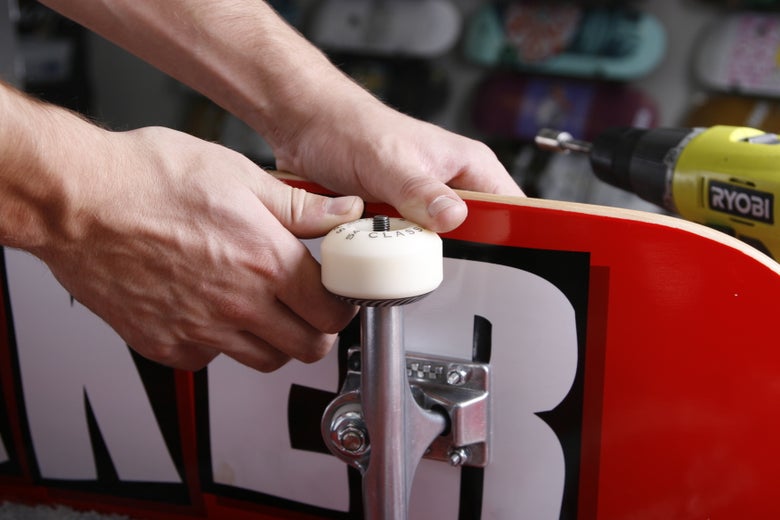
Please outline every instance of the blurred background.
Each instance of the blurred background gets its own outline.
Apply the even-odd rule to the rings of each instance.
[[[608,126],[706,126],[714,124],[750,125],[769,131],[780,131],[780,72],[780,1],[762,0],[545,1],[425,0],[278,0],[270,2],[287,20],[330,56],[333,62],[389,104],[402,111],[488,143],[528,195],[655,211],[659,208],[598,181],[590,171],[586,158],[541,152],[532,145],[533,135],[543,126],[567,130],[576,138],[590,140]],[[273,167],[274,158],[264,142],[233,115],[101,38],[30,0],[0,0],[0,73],[33,94],[80,111],[116,130],[156,124],[177,128],[241,151],[263,166]]]

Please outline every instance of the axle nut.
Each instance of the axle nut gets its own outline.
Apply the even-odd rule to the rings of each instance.
[[[358,457],[364,455],[370,447],[368,434],[362,414],[357,411],[351,410],[343,413],[334,418],[331,427],[331,440],[334,447],[344,454],[353,457]]]

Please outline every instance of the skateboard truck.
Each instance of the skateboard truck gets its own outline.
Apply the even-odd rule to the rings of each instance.
[[[461,360],[406,353],[403,342],[403,305],[419,300],[441,284],[443,267],[441,240],[437,235],[405,220],[378,216],[339,226],[328,234],[322,244],[322,275],[325,288],[360,307],[361,346],[348,351],[348,371],[340,393],[325,410],[321,424],[322,436],[332,453],[362,473],[365,517],[371,520],[401,520],[406,518],[412,482],[417,465],[423,456],[446,461],[455,466],[466,465],[485,466],[488,459],[487,441],[489,434],[489,372],[485,365]]]

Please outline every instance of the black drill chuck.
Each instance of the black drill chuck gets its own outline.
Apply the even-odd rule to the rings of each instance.
[[[600,179],[614,186],[631,192],[648,201],[663,207],[668,207],[669,201],[668,192],[677,156],[681,144],[693,131],[688,128],[672,128],[644,129],[618,127],[609,129],[602,133],[593,141],[590,153],[590,160],[593,170]]]

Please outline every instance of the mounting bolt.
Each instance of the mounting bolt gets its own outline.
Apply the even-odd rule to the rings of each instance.
[[[466,370],[462,367],[458,366],[448,371],[446,380],[449,385],[455,386],[459,386],[465,384],[468,374]]]
[[[450,451],[449,456],[449,462],[451,466],[456,467],[462,466],[468,462],[470,454],[468,448],[456,448]]]

